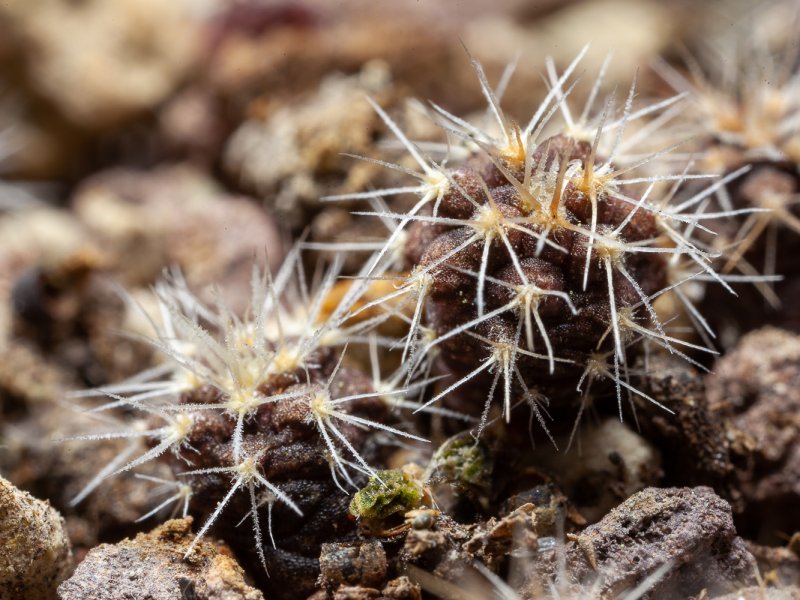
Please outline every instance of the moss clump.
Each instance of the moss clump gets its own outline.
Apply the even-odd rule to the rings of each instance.
[[[372,477],[366,486],[356,493],[350,504],[350,511],[355,517],[373,520],[381,520],[398,513],[404,513],[419,507],[423,500],[424,492],[422,486],[409,475],[401,470],[383,470],[377,472],[377,477]]]
[[[467,432],[452,437],[443,443],[432,458],[428,468],[428,478],[449,482],[457,486],[475,488],[485,488],[489,486],[492,467],[492,461],[488,450],[482,443],[478,442]]]

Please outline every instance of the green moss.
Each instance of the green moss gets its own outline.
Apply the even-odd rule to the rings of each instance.
[[[376,472],[378,477],[373,477],[366,486],[356,493],[350,504],[350,512],[355,516],[361,518],[381,520],[397,513],[405,513],[420,506],[424,493],[421,485],[401,470],[385,470]]]
[[[463,485],[483,487],[488,486],[492,468],[492,462],[487,450],[481,443],[477,442],[468,434],[460,434],[449,439],[438,449],[429,466],[429,473],[437,479]]]

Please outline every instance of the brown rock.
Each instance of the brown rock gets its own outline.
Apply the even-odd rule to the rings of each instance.
[[[402,576],[388,582],[382,591],[383,597],[392,600],[422,600],[422,595],[420,586],[412,581],[406,576]]]
[[[72,566],[72,556],[70,543],[64,528],[64,518],[46,502],[36,499],[29,494],[16,488],[6,480],[0,477],[0,600],[47,600],[55,598],[56,587],[68,574]]]
[[[386,555],[382,546],[377,540],[363,543],[323,543],[320,556],[321,579],[323,586],[331,588],[344,584],[357,585],[367,587],[378,587],[386,577],[387,563]]]
[[[5,39],[10,39],[11,54],[24,73],[25,80],[35,94],[44,98],[71,122],[88,129],[107,127],[153,107],[171,93],[191,67],[197,24],[190,18],[187,2],[175,2],[165,6],[153,0],[120,1],[111,3],[92,0],[76,4],[65,0],[42,0],[34,2],[11,2],[0,5],[0,32]]]
[[[199,600],[263,600],[263,594],[246,583],[243,570],[236,562],[227,548],[207,541],[201,541],[187,559],[183,558],[194,537],[191,530],[192,518],[167,522],[149,533],[141,534],[113,545],[104,544],[90,551],[73,576],[58,588],[59,600],[109,600],[114,597],[129,600],[174,600],[188,598]]]
[[[470,559],[464,551],[463,546],[472,536],[474,527],[457,523],[445,515],[441,515],[434,518],[427,528],[410,528],[398,555],[399,567],[404,570],[410,566],[418,568],[450,581],[458,581],[467,569]]]
[[[235,311],[243,309],[250,296],[234,296],[232,290],[247,290],[253,262],[266,249],[270,266],[276,269],[282,257],[282,242],[276,223],[253,202],[244,197],[228,194],[204,174],[187,166],[167,166],[150,172],[121,169],[107,171],[88,179],[76,193],[73,200],[78,217],[101,241],[109,256],[113,270],[127,286],[152,284],[166,266],[177,265],[182,269],[188,283],[194,289],[201,289],[213,283],[221,290],[225,299]]]
[[[744,336],[735,349],[717,362],[713,374],[706,378],[708,398],[715,410],[731,421],[732,431],[729,435],[741,438],[749,451],[750,460],[738,474],[741,492],[747,504],[742,520],[743,531],[750,537],[764,543],[778,543],[774,531],[792,532],[800,529],[800,454],[800,341],[800,336],[775,328],[767,327]]]
[[[343,153],[367,156],[374,156],[374,140],[383,129],[382,121],[366,99],[374,96],[384,105],[393,92],[385,64],[374,62],[362,68],[361,73],[350,77],[331,75],[322,80],[316,93],[281,107],[263,117],[248,119],[235,131],[225,149],[224,164],[230,174],[260,197],[294,228],[301,229],[309,223],[309,217],[324,207],[319,201],[321,195],[359,192],[376,185],[376,174],[383,174],[379,166],[351,158]],[[325,229],[316,223],[315,230]]]
[[[63,393],[65,374],[55,366],[46,362],[33,348],[21,343],[10,343],[6,346],[0,343],[0,411],[4,414],[12,412],[24,412],[35,406],[53,403]]]
[[[139,343],[122,338],[118,333],[126,313],[126,308],[112,280],[101,271],[105,258],[95,251],[85,250],[65,257],[50,265],[33,265],[16,277],[11,294],[13,309],[12,333],[17,337],[33,344],[44,358],[64,368],[67,373],[74,373],[81,383],[92,385],[125,378],[138,370],[140,364],[149,358],[150,350]]]
[[[504,560],[516,550],[529,551],[538,549],[538,539],[542,525],[542,516],[534,504],[528,503],[521,506],[506,516],[500,519],[492,518],[479,528],[469,541],[463,547],[469,555],[479,558],[486,566],[495,571],[502,565]]]
[[[24,271],[34,265],[49,266],[63,262],[66,257],[74,256],[87,246],[87,232],[68,211],[39,207],[3,214],[0,220],[0,238],[3,242],[0,246],[0,299],[0,339],[3,344],[10,333],[12,305],[9,299],[13,285]]]
[[[380,590],[359,586],[342,586],[334,592],[333,597],[334,600],[376,600],[380,598]]]
[[[732,591],[741,586],[755,584],[756,563],[741,539],[736,536],[729,504],[705,487],[691,488],[648,488],[634,495],[596,524],[589,527],[576,537],[568,552],[569,568],[581,583],[600,580],[599,592],[610,597],[633,588],[658,569],[668,564],[666,573],[654,586],[647,597],[684,598],[698,594],[705,588],[712,595]]]

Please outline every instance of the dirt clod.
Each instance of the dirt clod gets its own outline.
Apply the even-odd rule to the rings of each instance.
[[[63,518],[48,502],[39,500],[15,487],[5,479],[0,478],[0,600],[47,600],[55,598],[56,587],[68,574],[72,566],[72,553]]]
[[[576,537],[576,544],[569,549],[570,562],[578,579],[584,581],[600,579],[602,592],[612,597],[635,586],[664,565],[669,565],[660,581],[650,592],[652,598],[685,598],[707,589],[711,593],[725,593],[742,586],[755,584],[755,560],[734,528],[730,505],[707,487],[691,488],[648,488],[632,496],[595,525],[590,526]]]
[[[90,551],[73,576],[58,588],[58,600],[107,600],[112,597],[129,600],[174,600],[180,598],[191,598],[197,600],[263,600],[263,594],[246,583],[243,570],[236,562],[227,547],[206,541],[200,542],[188,558],[183,558],[193,539],[191,528],[192,518],[167,521],[149,533],[141,534],[116,544],[103,544]],[[114,590],[113,597],[108,595],[109,590]]]

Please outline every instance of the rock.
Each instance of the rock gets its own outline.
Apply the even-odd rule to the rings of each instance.
[[[86,246],[87,232],[68,211],[40,207],[0,215],[0,239],[4,240],[0,248],[0,331],[0,344],[10,335],[12,316],[11,304],[9,298],[13,284],[25,270],[37,264],[49,266],[63,261],[64,257],[73,256]]]
[[[433,575],[451,581],[459,581],[467,569],[471,558],[463,551],[463,546],[473,535],[475,527],[460,524],[445,515],[432,516],[426,527],[420,528],[411,527],[406,534],[403,546],[398,553],[398,568],[404,572],[411,567],[416,567]]]
[[[72,123],[88,129],[108,127],[153,107],[171,93],[192,66],[196,29],[188,14],[188,2],[173,2],[166,6],[156,0],[141,0],[109,2],[92,0],[75,3],[68,0],[38,0],[34,2],[9,2],[0,6],[0,32],[4,39],[10,39],[11,53],[33,93],[44,98]]]
[[[65,388],[64,381],[67,377],[59,368],[46,362],[33,348],[23,343],[9,343],[5,345],[0,342],[0,412],[4,415],[11,413],[25,413],[33,407],[55,403]]]
[[[461,114],[482,105],[479,89],[466,84],[474,84],[474,74],[462,48],[443,20],[406,18],[411,16],[407,10],[401,20],[359,13],[352,18],[341,19],[343,5],[336,5],[337,18],[318,20],[313,13],[305,17],[306,24],[281,24],[274,21],[258,31],[243,33],[242,21],[251,27],[254,20],[252,14],[242,18],[233,13],[242,10],[258,11],[271,8],[255,2],[234,4],[227,12],[228,22],[218,27],[217,45],[209,59],[204,74],[211,89],[225,95],[231,101],[244,104],[267,90],[269,99],[312,89],[329,73],[353,73],[375,58],[388,65],[396,80],[411,88],[419,98],[430,99]],[[505,55],[503,66],[509,61]]]
[[[422,594],[420,586],[410,581],[408,577],[402,576],[388,582],[381,590],[363,586],[347,586],[343,585],[330,594],[322,589],[308,598],[308,600],[354,600],[369,600],[373,599],[388,600],[422,600]]]
[[[774,531],[791,532],[800,530],[800,483],[800,361],[800,336],[769,326],[744,336],[734,350],[716,362],[714,373],[706,378],[708,400],[719,415],[729,418],[733,435],[741,436],[748,452],[747,461],[738,472],[739,484],[746,506],[740,527],[743,534],[762,543],[779,543]]]
[[[379,590],[360,586],[342,586],[333,593],[333,600],[379,600],[381,596]]]
[[[91,550],[72,576],[58,588],[58,600],[109,600],[114,597],[129,600],[176,600],[190,598],[197,600],[263,600],[263,594],[246,583],[243,571],[226,547],[206,540],[200,542],[188,558],[183,558],[194,537],[191,530],[192,518],[169,521],[152,531],[115,544],[103,544]]]
[[[557,64],[566,65],[576,56],[587,39],[592,39],[592,50],[582,63],[589,72],[596,72],[611,49],[625,47],[625,56],[616,55],[610,64],[607,74],[608,80],[627,86],[634,71],[660,53],[674,37],[674,29],[691,19],[681,18],[675,5],[670,5],[670,11],[662,4],[648,0],[602,0],[593,2],[562,2],[557,10],[528,21],[498,12],[467,24],[462,33],[464,43],[484,64],[501,63],[518,52],[523,56],[551,55]],[[536,89],[533,77],[523,64],[514,76],[527,82],[530,89]],[[546,3],[526,3],[527,11],[545,8]],[[530,97],[523,94],[518,94],[523,98]]]
[[[644,598],[673,599],[696,597],[705,590],[711,597],[755,584],[756,562],[741,539],[737,537],[729,505],[706,487],[660,489],[648,488],[634,495],[596,524],[577,534],[563,533],[569,513],[566,507],[522,505],[504,517],[469,526],[453,524],[447,517],[439,516],[428,529],[409,531],[398,557],[404,571],[427,590],[437,594],[447,591],[460,597],[488,597],[497,592],[493,582],[487,580],[486,572],[494,572],[520,598],[606,598],[622,598],[661,568],[660,579],[653,578]],[[481,574],[472,572],[469,565],[480,564],[489,570]]]
[[[524,561],[547,552],[556,545],[555,535],[565,528],[572,529],[580,517],[568,504],[565,497],[553,486],[539,486],[511,497],[503,506],[502,515],[470,524],[458,523],[448,516],[430,510],[426,518],[421,523],[415,518],[406,534],[403,546],[398,553],[398,568],[427,590],[437,594],[452,585],[453,593],[467,584],[472,592],[473,574],[471,565],[482,562],[491,572],[503,573],[508,563],[520,558]],[[484,596],[488,597],[492,594],[488,590]],[[483,597],[477,591],[476,597]]]
[[[500,519],[491,518],[486,523],[479,527],[469,541],[464,545],[464,549],[469,556],[478,558],[493,571],[497,571],[506,559],[514,552],[536,552],[539,548],[539,537],[544,529],[550,529],[549,516],[547,511],[538,510],[534,504],[528,503],[521,506],[506,516]]]
[[[402,576],[388,582],[382,591],[382,596],[390,600],[422,600],[422,594],[420,586],[412,581],[406,576]]]
[[[188,166],[166,166],[150,171],[119,169],[105,171],[87,180],[77,191],[73,199],[76,215],[94,233],[109,256],[110,266],[127,287],[152,284],[166,266],[175,265],[181,268],[190,287],[198,291],[214,283],[234,311],[242,310],[249,299],[248,294],[234,296],[233,290],[248,290],[252,266],[266,252],[270,268],[277,269],[283,257],[282,239],[276,222],[252,201],[247,198],[226,193],[210,177]]]
[[[118,334],[128,310],[116,287],[117,283],[101,270],[106,258],[98,252],[89,249],[65,257],[51,265],[33,265],[18,276],[11,291],[13,310],[12,333],[19,339],[31,344],[41,355],[43,359],[77,376],[79,385],[99,385],[109,381],[123,379],[136,372],[141,364],[149,359],[151,350],[139,342],[124,338]]]
[[[266,201],[272,209],[297,229],[307,225],[310,216],[323,208],[318,201],[321,195],[359,192],[376,184],[376,173],[381,174],[381,168],[371,163],[355,160],[343,153],[374,156],[374,140],[383,128],[382,121],[367,100],[367,96],[376,96],[383,105],[392,92],[386,67],[376,62],[365,67],[360,74],[348,77],[330,75],[322,81],[317,93],[277,109],[262,118],[252,118],[244,122],[231,137],[225,150],[224,163],[230,174]]]
[[[598,523],[589,527],[577,536],[568,549],[568,567],[573,577],[583,584],[599,581],[599,592],[611,597],[633,588],[658,569],[669,565],[661,578],[647,594],[660,599],[683,598],[698,594],[705,588],[710,595],[726,593],[744,586],[755,584],[756,562],[734,528],[730,505],[707,487],[690,488],[648,488],[634,495],[609,513]]]
[[[358,585],[365,587],[378,587],[384,579],[387,571],[387,561],[385,552],[380,542],[376,541],[361,543],[323,543],[320,556],[321,578],[322,583],[325,587],[333,589],[344,584]]]
[[[56,588],[68,575],[72,565],[72,554],[69,540],[64,528],[64,518],[46,502],[37,499],[27,493],[16,488],[6,480],[0,477],[0,600],[47,600],[55,597]]]

